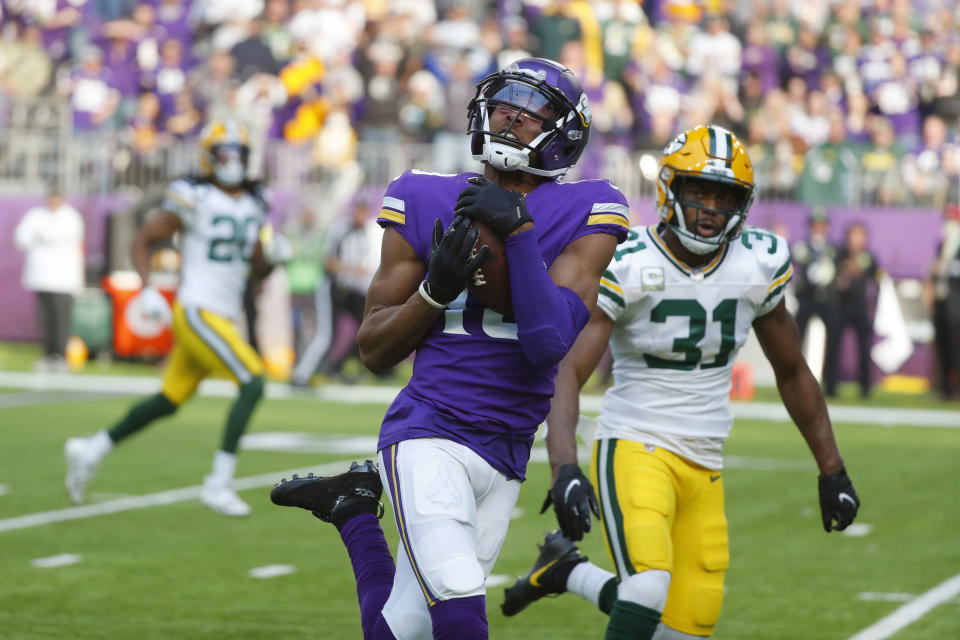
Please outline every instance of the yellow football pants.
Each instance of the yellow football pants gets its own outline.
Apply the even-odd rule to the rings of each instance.
[[[225,317],[194,307],[184,307],[178,302],[174,303],[172,328],[175,340],[164,374],[162,392],[173,404],[180,405],[192,396],[200,382],[212,372],[229,377],[240,386],[263,374],[263,365],[259,356],[250,344],[243,339],[234,323]]]
[[[591,476],[598,493],[607,550],[620,579],[650,569],[668,571],[672,576],[662,620],[669,627],[688,634],[710,636],[718,619],[722,604],[724,576],[729,563],[728,534],[721,474],[696,465],[664,449],[627,440],[607,439],[595,441]]]

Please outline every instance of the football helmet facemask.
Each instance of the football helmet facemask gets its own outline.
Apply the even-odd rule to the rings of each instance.
[[[561,178],[576,164],[588,141],[592,116],[588,99],[579,81],[569,69],[553,61],[537,58],[524,58],[486,77],[477,86],[477,93],[468,106],[468,132],[471,136],[471,151],[474,159],[485,162],[502,171],[518,170],[555,179]],[[542,122],[540,134],[527,144],[522,143],[509,133],[521,113]],[[513,123],[500,133],[494,131],[491,125],[491,115],[498,106],[516,112]]]
[[[691,252],[702,255],[718,250],[725,243],[738,237],[754,197],[753,168],[744,144],[731,132],[716,125],[701,125],[678,135],[664,149],[657,180],[657,207],[661,219],[671,227],[684,247]],[[707,236],[698,234],[699,222],[694,220],[691,229],[684,212],[693,209],[719,214],[722,227],[718,233]],[[712,207],[687,197],[692,191],[718,191],[717,204]]]
[[[231,188],[241,185],[246,178],[249,155],[249,133],[243,125],[233,120],[213,120],[205,126],[200,136],[200,168],[204,174],[213,178],[221,185]]]

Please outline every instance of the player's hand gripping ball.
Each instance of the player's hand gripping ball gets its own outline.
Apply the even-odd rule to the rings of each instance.
[[[471,295],[478,299],[487,307],[504,316],[512,316],[513,312],[509,272],[506,250],[503,240],[493,232],[488,225],[474,219],[471,223],[478,232],[478,239],[476,245],[476,250],[486,245],[488,249],[486,258],[468,283],[468,289]]]

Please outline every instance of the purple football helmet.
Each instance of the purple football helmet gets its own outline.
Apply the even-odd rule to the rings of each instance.
[[[471,136],[471,149],[474,159],[486,162],[503,171],[519,170],[556,179],[566,174],[576,163],[588,142],[592,116],[588,99],[579,81],[569,69],[553,61],[539,58],[524,58],[484,78],[477,86],[477,93],[468,108],[468,132]],[[536,117],[543,121],[542,133],[527,145],[521,143],[514,137],[492,131],[490,125],[490,115],[497,106],[505,106],[520,113]]]

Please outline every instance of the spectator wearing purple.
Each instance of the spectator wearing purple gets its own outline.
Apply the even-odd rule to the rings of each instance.
[[[860,47],[857,56],[858,74],[861,80],[864,91],[869,94],[881,83],[889,79],[892,75],[890,63],[892,57],[896,51],[896,46],[885,34],[882,21],[874,19],[868,43]]]
[[[76,2],[69,0],[55,0],[46,2],[26,2],[22,15],[25,24],[37,24],[43,30],[43,47],[55,62],[60,62],[68,58],[70,53],[69,44],[69,37],[71,28],[81,23],[83,15]]]
[[[144,74],[141,84],[155,92],[160,100],[164,114],[172,113],[176,95],[188,88],[188,81],[182,46],[178,40],[168,39],[161,44],[160,63],[153,73]]]
[[[57,92],[69,98],[73,113],[74,129],[81,132],[97,130],[110,123],[120,102],[120,93],[111,85],[109,72],[104,68],[102,51],[94,45],[89,45],[83,54],[81,63],[70,75],[61,82]]]
[[[801,23],[798,29],[797,42],[785,50],[782,72],[783,77],[799,76],[803,78],[810,89],[819,89],[821,72],[830,66],[830,52],[822,42],[819,35],[811,26]]]
[[[193,40],[194,30],[191,25],[190,16],[191,0],[155,0],[155,19],[156,25],[164,29],[167,38],[177,39],[183,46],[187,53]],[[185,57],[190,58],[189,54]]]
[[[908,74],[906,58],[897,50],[890,59],[890,76],[875,86],[869,94],[877,110],[891,121],[897,137],[911,147],[917,141],[921,122],[916,80]]]
[[[142,72],[153,72],[160,63],[160,43],[168,39],[168,35],[165,28],[156,22],[156,11],[153,5],[146,2],[142,2],[135,7],[132,17],[132,28],[136,49],[137,63]]]
[[[190,91],[185,89],[174,96],[173,111],[166,117],[164,128],[176,138],[183,139],[192,137],[199,133],[203,125],[203,114],[196,104]]]
[[[633,63],[628,70],[627,77],[633,99],[633,110],[636,115],[635,129],[639,147],[646,149],[659,149],[674,136],[687,87],[680,74],[673,70],[655,49],[644,60],[642,66]]]
[[[109,39],[105,46],[104,67],[108,74],[111,85],[119,91],[121,100],[120,111],[124,120],[134,110],[137,97],[140,91],[140,70],[136,60],[136,56],[134,44],[130,39],[118,35]]]
[[[750,73],[757,78],[762,93],[766,93],[779,85],[779,78],[778,57],[775,49],[769,42],[765,26],[761,20],[753,20],[747,26],[745,42],[742,54],[742,62],[743,78],[749,77]]]

